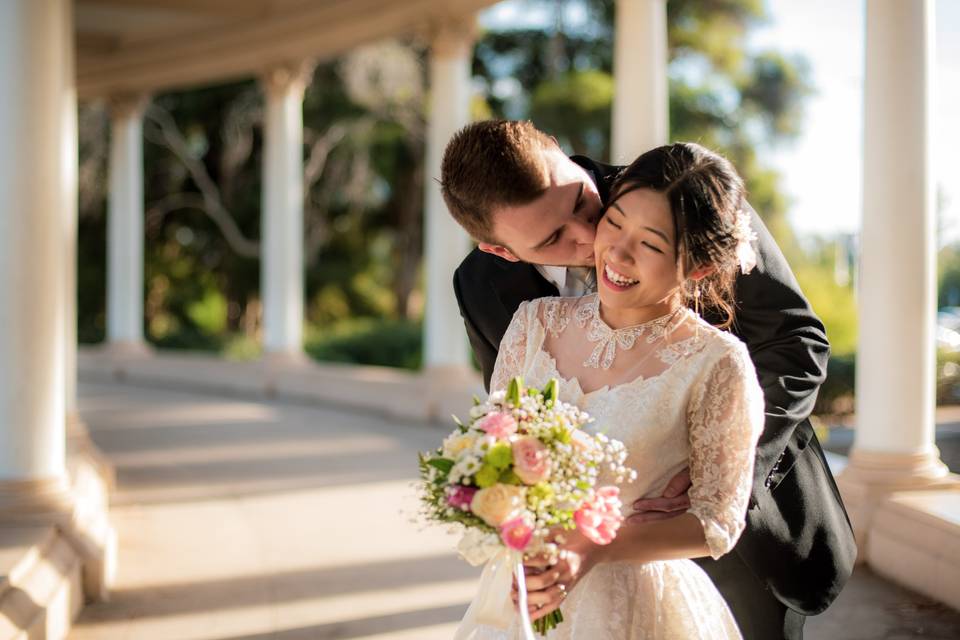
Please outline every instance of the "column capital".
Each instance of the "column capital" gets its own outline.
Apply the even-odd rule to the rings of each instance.
[[[117,93],[112,95],[107,98],[108,109],[112,119],[123,119],[142,116],[152,98],[150,94],[134,92],[129,93]]]
[[[311,81],[313,72],[316,66],[316,61],[311,59],[299,61],[278,63],[262,71],[259,76],[259,83],[266,96],[282,95],[291,90],[296,90],[302,94]]]
[[[478,30],[476,14],[433,18],[425,30],[426,39],[429,44],[432,54],[444,57],[462,56],[469,55],[477,37]]]

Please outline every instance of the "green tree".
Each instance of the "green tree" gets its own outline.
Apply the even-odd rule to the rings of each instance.
[[[800,58],[791,58],[775,51],[747,52],[746,41],[749,31],[766,19],[761,0],[672,0],[667,4],[670,90],[670,137],[674,140],[696,140],[730,157],[746,180],[751,203],[763,217],[790,260],[799,261],[802,257],[786,218],[787,200],[781,195],[778,172],[762,165],[755,150],[759,142],[786,143],[797,135],[801,124],[803,99],[810,93],[808,65]],[[572,152],[587,154],[602,160],[609,156],[609,122],[613,94],[612,49],[615,2],[611,0],[581,0],[555,1],[529,0],[530,9],[554,11],[554,26],[545,30],[520,29],[485,32],[475,51],[474,71],[483,78],[490,109],[499,117],[527,117],[555,136]],[[587,18],[578,24],[564,24],[565,10],[574,4],[584,8]],[[528,93],[517,91],[517,84],[528,89]]]

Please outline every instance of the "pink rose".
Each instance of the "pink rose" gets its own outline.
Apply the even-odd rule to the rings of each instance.
[[[447,502],[449,506],[467,511],[470,511],[470,505],[478,488],[460,485],[456,485],[449,493],[447,498]]]
[[[490,435],[498,439],[505,439],[516,433],[517,428],[517,424],[514,418],[509,414],[501,412],[494,412],[481,419],[476,426]]]
[[[620,511],[622,504],[619,498],[619,489],[614,486],[606,486],[597,490],[595,498],[591,503],[584,504],[574,515],[575,522],[579,530],[590,540],[599,545],[609,544],[615,537],[623,518]]]
[[[521,517],[517,517],[503,524],[500,529],[501,537],[505,545],[514,550],[523,551],[529,543],[534,529]]]
[[[517,439],[512,446],[514,472],[525,484],[532,485],[547,479],[550,473],[550,461],[547,448],[536,438],[532,436],[524,436]]]

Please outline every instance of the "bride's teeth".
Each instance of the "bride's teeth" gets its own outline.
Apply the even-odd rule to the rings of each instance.
[[[608,265],[604,265],[606,274],[609,279],[616,284],[623,286],[633,285],[640,281],[637,280],[632,280],[625,277],[616,272]]]

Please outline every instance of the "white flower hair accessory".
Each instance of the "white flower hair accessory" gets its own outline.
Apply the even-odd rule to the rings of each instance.
[[[752,244],[759,238],[751,227],[749,215],[742,209],[736,213],[735,222],[734,236],[737,240],[736,253],[742,274],[749,274],[757,263],[757,256]]]

